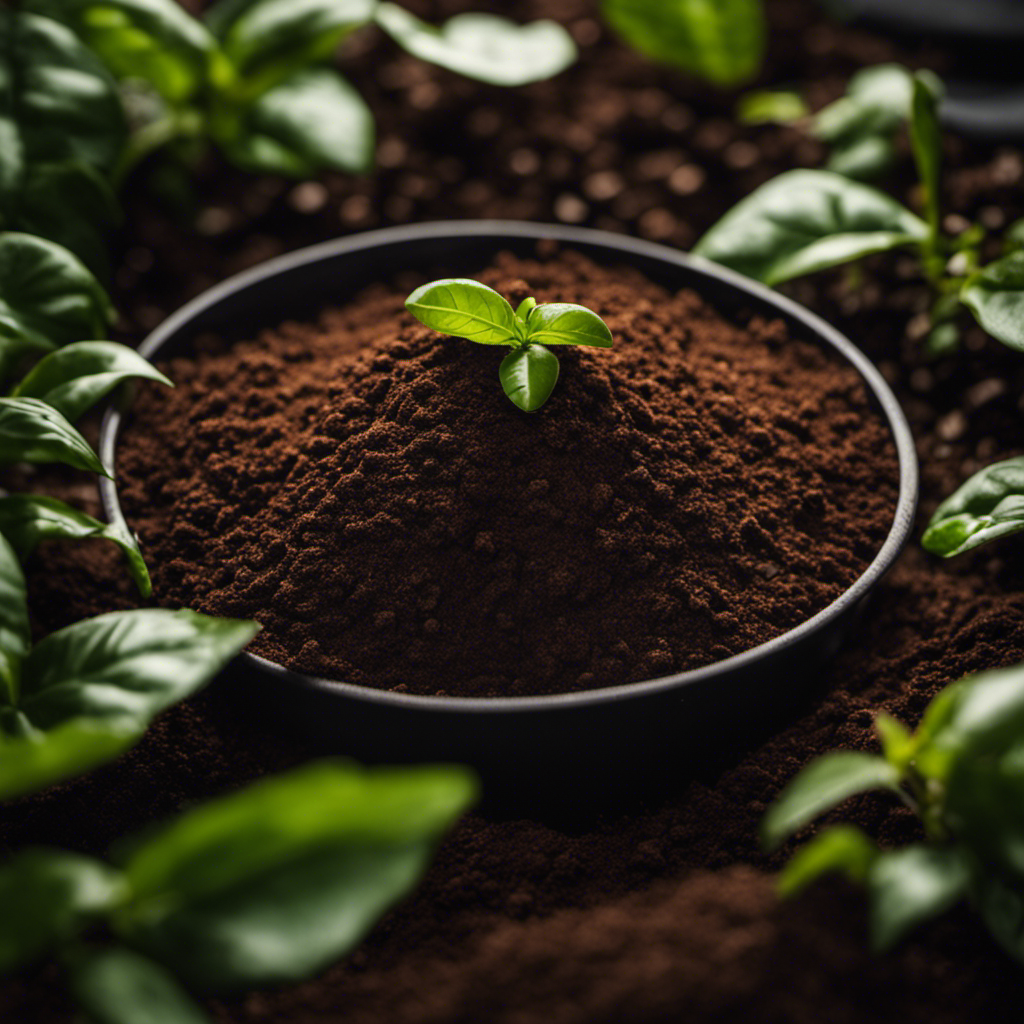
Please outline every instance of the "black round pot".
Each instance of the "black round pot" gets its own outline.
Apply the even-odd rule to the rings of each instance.
[[[944,125],[959,134],[997,141],[1024,139],[1024,70],[1019,57],[1024,38],[1024,3],[1019,0],[826,0],[827,5],[839,18],[865,24],[909,42],[919,42],[922,36],[931,38],[956,55],[955,66],[946,79],[947,92],[940,110]]]
[[[890,428],[900,467],[900,494],[889,536],[864,574],[831,605],[798,627],[752,650],[700,669],[638,683],[564,695],[479,699],[419,696],[389,692],[300,674],[251,654],[242,654],[222,679],[219,691],[233,708],[268,713],[273,728],[288,721],[306,737],[311,749],[327,747],[371,761],[452,761],[474,764],[492,784],[508,782],[517,788],[558,779],[592,786],[600,775],[622,778],[630,771],[668,763],[715,764],[791,714],[825,660],[836,652],[866,599],[898,555],[911,530],[918,486],[914,443],[898,403],[875,368],[855,346],[825,322],[779,294],[721,267],[658,245],[594,230],[513,222],[485,221],[423,224],[348,237],[288,254],[226,281],[186,305],[149,336],[139,350],[153,360],[188,354],[197,335],[213,332],[228,340],[242,340],[288,319],[311,321],[324,306],[342,303],[364,287],[404,271],[469,275],[483,268],[502,249],[529,257],[542,239],[562,243],[605,265],[631,265],[669,289],[696,289],[723,314],[755,313],[784,319],[793,334],[836,352],[859,372]],[[112,409],[103,422],[99,449],[106,464],[114,466],[122,415]],[[102,480],[102,499],[109,519],[123,519],[114,484]]]

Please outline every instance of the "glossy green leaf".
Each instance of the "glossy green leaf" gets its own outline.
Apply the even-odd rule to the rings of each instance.
[[[853,826],[841,825],[828,828],[817,835],[808,843],[799,849],[780,874],[778,884],[779,894],[784,897],[794,896],[825,874],[840,873],[854,881],[863,882],[879,852],[874,843],[859,829]]]
[[[495,345],[517,345],[521,340],[521,327],[511,306],[503,297],[489,287],[471,279],[443,279],[418,287],[406,300],[406,308],[423,324],[440,333],[463,338],[477,343]],[[537,313],[535,309],[530,319]]]
[[[78,1003],[88,1014],[92,1024],[208,1024],[210,1019],[164,968],[133,951],[118,946],[89,952],[73,961],[70,980],[72,991]]]
[[[119,221],[120,211],[108,178],[87,164],[70,162],[33,165],[19,188],[0,195],[0,221],[6,229],[44,237],[69,250],[95,275],[103,276],[110,270],[105,231]]]
[[[13,392],[13,396],[36,398],[52,406],[73,422],[117,386],[127,380],[135,378],[152,380],[168,386],[174,385],[147,360],[127,346],[105,341],[82,341],[68,346],[46,357],[37,364]]]
[[[1024,250],[1016,250],[985,267],[966,282],[961,294],[962,301],[970,308],[978,322],[990,335],[1013,349],[1024,351]]]
[[[114,318],[113,310],[104,290],[77,257],[56,243],[19,232],[0,233],[0,338],[25,339],[39,349],[45,350],[70,341],[102,336]]]
[[[527,341],[547,345],[575,345],[595,347],[611,347],[614,343],[610,329],[597,314],[582,306],[568,303],[547,303],[536,306],[531,312],[527,324]]]
[[[0,75],[0,192],[19,189],[34,165],[70,161],[88,164],[102,171],[110,168],[126,138],[126,126],[114,82],[100,61],[68,28],[51,19],[0,7],[0,50],[5,56],[4,74]]]
[[[0,705],[0,802],[38,791],[62,781],[82,775],[117,758],[137,743],[142,734],[140,730],[119,721],[101,722],[73,720],[45,732],[37,730],[22,712]]]
[[[0,398],[0,463],[23,462],[42,463],[57,462],[81,469],[109,476],[99,459],[85,440],[62,415],[46,403],[30,398]]]
[[[744,94],[738,102],[736,116],[741,123],[752,125],[769,124],[788,124],[802,120],[811,113],[799,93],[785,90],[759,90]]]
[[[967,894],[970,876],[967,866],[958,851],[952,848],[912,845],[904,848],[879,854],[871,865],[867,881],[869,899],[872,943],[877,950],[888,950],[920,923],[946,911]]]
[[[958,555],[996,539],[1024,530],[1024,457],[1017,457],[987,466],[973,476],[939,506],[922,538],[922,544],[927,551],[947,557]]]
[[[935,729],[931,743],[956,750],[961,757],[967,752],[974,756],[1000,752],[1024,735],[1024,664],[979,673],[966,678],[956,688],[945,715],[941,729]]]
[[[406,50],[417,57],[463,75],[494,85],[515,87],[550,78],[564,70],[574,62],[577,56],[575,44],[565,28],[553,21],[543,19],[522,26],[492,14],[465,13],[451,18],[440,29],[423,22],[396,4],[386,2],[378,4],[376,21]]]
[[[195,94],[205,83],[216,45],[211,33],[174,0],[28,0],[32,9],[68,24],[104,62],[116,77],[142,80],[168,100],[178,103]]]
[[[123,896],[124,886],[119,874],[100,862],[70,852],[38,848],[23,850],[0,868],[0,956],[0,974],[43,956],[56,946],[73,937],[83,926],[115,906]]]
[[[886,713],[883,712],[876,716],[875,728],[881,744],[884,758],[901,771],[907,766],[915,754],[917,745],[915,738],[903,724]]]
[[[499,368],[499,377],[506,396],[523,412],[533,412],[539,410],[551,395],[559,377],[559,363],[557,357],[542,345],[532,343],[528,346],[513,350],[502,361]]]
[[[913,76],[909,70],[897,64],[884,64],[863,69],[851,77],[846,95],[819,111],[814,120],[814,134],[823,140],[832,143],[882,136],[891,136],[911,114],[913,91]]]
[[[901,246],[922,242],[928,238],[928,225],[900,204],[877,190],[826,171],[798,170],[781,174],[743,200],[705,234],[693,252],[769,285]]]
[[[205,616],[186,610],[143,609],[129,612],[116,612],[77,622],[47,637],[35,646],[24,664],[20,708],[36,728],[44,731],[78,718],[125,723],[142,731],[153,717],[201,688],[252,639],[258,630],[254,623]]]
[[[108,540],[117,545],[125,555],[133,578],[143,598],[150,596],[152,588],[148,571],[135,537],[120,523],[106,524],[56,499],[35,495],[18,494],[0,498],[0,532],[15,549],[21,559],[26,559],[41,541],[51,539],[74,539],[97,538]]]
[[[347,764],[324,762],[255,784],[243,792],[191,811],[135,851],[125,869],[137,896],[116,924],[131,941],[168,964],[192,986],[221,989],[300,979],[352,949],[386,908],[407,892],[422,871],[438,838],[475,797],[475,785],[466,771],[444,768],[364,771]]]
[[[207,15],[207,24],[216,25],[226,53],[248,82],[257,80],[269,86],[301,69],[330,58],[339,44],[350,32],[372,20],[378,0],[244,0],[240,3],[229,1],[214,5]]]
[[[313,175],[327,167],[351,173],[366,173],[373,164],[375,129],[372,114],[361,97],[348,83],[332,70],[321,68],[302,71],[264,93],[243,112],[242,130],[237,134],[218,140],[228,156],[238,165],[248,170],[301,177]]]
[[[872,180],[879,177],[892,167],[896,160],[896,149],[894,144],[887,136],[868,136],[839,144],[833,150],[826,163],[826,170],[860,181]]]
[[[912,147],[923,188],[926,218],[936,239],[940,230],[940,176],[942,149],[938,110],[943,88],[933,74],[920,72],[914,75],[910,131]]]
[[[843,751],[824,755],[813,761],[788,784],[764,817],[761,827],[762,840],[767,848],[774,849],[790,836],[818,816],[855,795],[878,788],[894,790],[900,781],[900,772],[881,757],[853,751]]]
[[[0,703],[18,693],[19,686],[21,662],[31,649],[31,634],[29,621],[25,580],[15,552],[10,544],[4,537],[0,535]]]
[[[766,45],[766,26],[762,0],[603,0],[602,11],[609,25],[632,47],[649,58],[680,68],[721,86],[734,86],[755,77],[760,69]]]

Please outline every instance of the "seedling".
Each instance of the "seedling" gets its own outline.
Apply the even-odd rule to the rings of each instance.
[[[763,820],[762,836],[767,848],[774,849],[821,814],[860,793],[879,788],[905,803],[921,820],[927,841],[894,850],[880,850],[861,829],[839,824],[822,831],[791,860],[778,881],[781,893],[792,896],[826,872],[839,872],[867,886],[872,939],[876,949],[888,949],[915,926],[965,898],[971,901],[998,942],[1013,956],[1024,961],[1024,800],[1024,664],[959,680],[936,695],[914,733],[884,713],[875,720],[882,756],[850,751],[829,753],[811,763],[788,785]]]
[[[442,334],[460,337],[480,344],[509,346],[512,350],[500,363],[499,376],[505,395],[524,412],[538,411],[550,396],[559,377],[559,361],[547,345],[573,345],[607,348],[613,345],[611,331],[599,316],[583,306],[567,303],[537,304],[533,297],[524,299],[516,310],[496,291],[472,279],[443,279],[421,286],[407,298],[406,307],[420,322]]]
[[[982,267],[980,255],[987,231],[978,224],[953,237],[943,232],[940,199],[941,140],[937,112],[940,89],[933,75],[921,72],[913,76],[910,118],[911,143],[920,178],[923,218],[882,192],[830,171],[798,170],[782,174],[751,194],[706,233],[693,252],[771,285],[888,250],[905,249],[918,256],[921,270],[933,290],[927,349],[934,356],[950,353],[960,343],[955,318],[962,307],[968,308],[985,331],[1011,348],[1024,351],[1024,257],[1019,226],[1010,227],[1004,238],[1004,256]]]
[[[327,168],[362,174],[371,168],[375,148],[373,115],[361,96],[331,65],[340,43],[357,30],[375,23],[412,54],[464,75],[497,85],[515,86],[552,77],[576,59],[575,43],[563,27],[547,19],[522,26],[491,14],[461,14],[437,29],[394,4],[372,0],[224,0],[209,5],[199,21],[174,0],[26,0],[25,8],[68,25],[98,55],[121,85],[133,132],[115,170],[119,181],[151,153],[171,145],[183,156],[194,156],[212,141],[231,162],[246,170],[303,177]]]
[[[45,846],[21,851],[0,869],[0,974],[47,959],[57,959],[77,1003],[96,1024],[138,1024],[142,1021],[207,1024],[210,1019],[191,995],[303,980],[356,946],[384,911],[411,889],[428,863],[439,839],[475,797],[475,781],[467,771],[451,768],[362,770],[348,763],[324,761],[255,783],[239,792],[192,809],[160,829],[119,845],[110,862]]]

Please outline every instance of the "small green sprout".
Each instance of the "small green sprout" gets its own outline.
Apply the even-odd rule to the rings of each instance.
[[[538,304],[534,298],[526,298],[515,311],[507,300],[491,288],[471,279],[444,279],[429,283],[415,290],[406,301],[406,308],[423,324],[440,333],[487,345],[507,345],[513,350],[500,363],[499,376],[505,395],[524,412],[537,411],[551,395],[559,375],[559,361],[546,345],[577,345],[606,348],[613,346],[611,331],[599,316],[583,306],[567,303]]]

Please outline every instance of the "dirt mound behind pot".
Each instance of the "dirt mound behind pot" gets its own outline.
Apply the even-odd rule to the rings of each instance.
[[[506,256],[479,277],[511,298],[582,302],[604,315],[616,338],[614,351],[561,350],[562,375],[553,397],[537,415],[522,414],[504,397],[496,376],[502,350],[435,335],[403,312],[404,289],[375,288],[313,326],[287,325],[224,353],[214,340],[197,362],[177,360],[168,369],[179,388],[139,403],[120,456],[126,511],[152,558],[158,600],[218,614],[256,617],[265,627],[254,650],[306,672],[384,688],[477,696],[561,692],[635,681],[704,665],[771,639],[821,610],[855,580],[876,553],[891,524],[897,489],[896,452],[855,371],[810,343],[789,338],[782,322],[729,323],[685,290],[674,297],[633,271],[602,269],[573,253],[547,261],[525,262]]]

